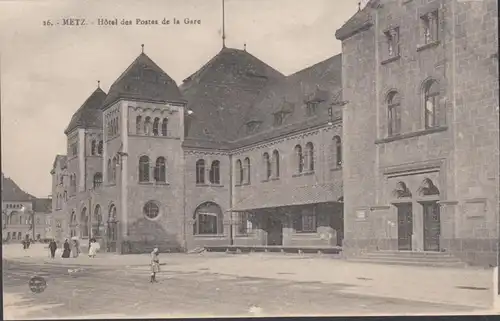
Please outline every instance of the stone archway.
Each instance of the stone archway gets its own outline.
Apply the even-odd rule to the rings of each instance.
[[[441,220],[439,200],[440,193],[439,189],[430,178],[425,178],[422,182],[418,190],[419,194],[423,199],[420,203],[422,205],[423,215],[423,227],[424,251],[440,251]]]
[[[193,229],[193,235],[221,235],[224,233],[223,218],[223,213],[221,207],[217,204],[213,202],[208,201],[203,203],[197,207],[193,215],[194,222]]]

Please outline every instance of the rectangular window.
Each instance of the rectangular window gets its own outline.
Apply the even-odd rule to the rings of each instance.
[[[250,214],[248,213],[238,213],[237,230],[237,234],[240,235],[247,235],[252,232],[253,228],[252,222],[250,220]]]
[[[430,44],[435,42],[438,41],[438,27],[439,23],[438,14],[438,10],[431,12],[421,16],[421,22],[423,35],[423,39],[424,45],[426,44]]]
[[[316,101],[310,101],[312,102],[307,102],[306,107],[306,114],[308,117],[316,115],[318,106],[320,104]]]
[[[316,214],[315,209],[311,209],[310,211],[306,212],[304,212],[300,215],[296,217],[295,218],[293,223],[295,231],[298,232],[309,233],[313,233],[317,231],[317,218]]]
[[[205,214],[200,213],[198,216],[198,220],[199,220],[198,224],[199,228],[199,234],[217,234],[217,216],[214,214],[209,213]]]

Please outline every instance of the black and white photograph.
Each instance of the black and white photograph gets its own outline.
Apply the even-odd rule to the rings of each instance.
[[[499,247],[500,243],[500,160],[498,38],[498,1],[492,0],[60,0],[0,0],[0,74],[3,315],[5,320],[240,317],[452,315],[500,315]]]

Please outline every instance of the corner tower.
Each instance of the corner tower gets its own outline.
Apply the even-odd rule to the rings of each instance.
[[[175,81],[147,56],[143,51],[113,84],[103,105],[104,151],[103,163],[105,183],[109,202],[106,206],[104,216],[108,224],[107,241],[111,248],[123,253],[129,253],[149,251],[155,246],[161,246],[162,249],[179,250],[183,247],[183,201],[183,161],[181,145],[184,138],[184,112],[185,102]]]

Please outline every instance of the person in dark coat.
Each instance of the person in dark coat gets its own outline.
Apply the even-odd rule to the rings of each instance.
[[[63,251],[62,258],[68,258],[70,257],[71,249],[70,245],[68,241],[68,239],[66,239],[63,245]]]
[[[57,245],[54,239],[52,239],[49,244],[49,247],[51,258],[54,259],[56,250],[57,250]]]

